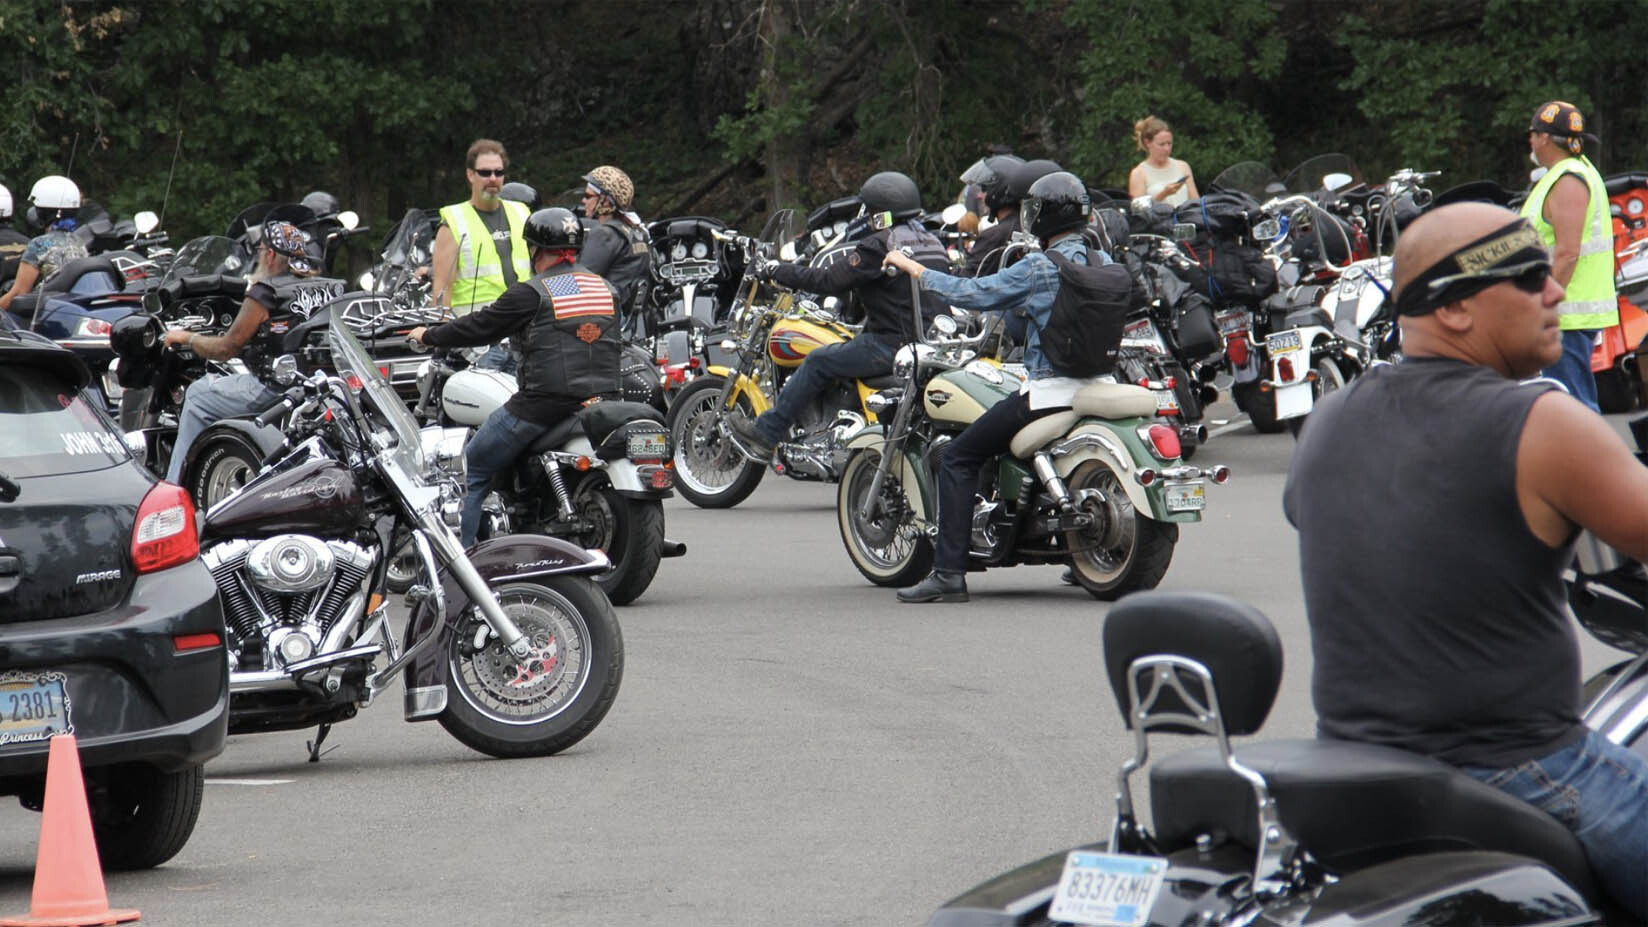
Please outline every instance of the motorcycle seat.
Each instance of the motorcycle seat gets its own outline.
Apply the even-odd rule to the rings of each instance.
[[[1543,862],[1589,898],[1598,894],[1580,842],[1556,818],[1431,757],[1373,744],[1317,739],[1267,741],[1234,750],[1237,760],[1263,776],[1284,826],[1307,851],[1328,867],[1344,873],[1401,857],[1441,851],[1494,851],[1519,854]],[[1175,754],[1151,765],[1151,805],[1157,836],[1165,852],[1194,844],[1200,834],[1226,835],[1245,847],[1256,847],[1257,813],[1252,787],[1226,767],[1216,747],[1202,747]]]
[[[537,454],[557,449],[571,438],[576,430],[582,427],[582,419],[576,415],[571,415],[559,422],[530,443],[526,449],[526,453]]]
[[[1056,413],[1034,420],[1015,434],[1010,443],[1010,451],[1016,458],[1027,459],[1049,442],[1065,434],[1082,417],[1074,411],[1065,411]]]
[[[1082,416],[1095,416],[1108,419],[1155,416],[1157,409],[1155,395],[1147,388],[1130,384],[1107,383],[1099,382],[1081,388],[1075,395],[1072,406],[1074,412]]]
[[[80,293],[88,295],[121,292],[124,288],[125,276],[107,255],[101,254],[75,259],[66,263],[39,285],[42,293]]]
[[[1285,317],[1284,328],[1296,328],[1318,326],[1328,329],[1333,329],[1333,321],[1326,311],[1318,307],[1310,308],[1291,312]]]

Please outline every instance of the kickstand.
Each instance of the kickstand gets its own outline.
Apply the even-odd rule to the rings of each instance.
[[[306,747],[309,751],[309,763],[317,763],[322,756],[336,749],[336,744],[331,750],[321,751],[321,746],[332,728],[332,724],[322,724],[318,726],[316,738],[311,742],[306,742]]]

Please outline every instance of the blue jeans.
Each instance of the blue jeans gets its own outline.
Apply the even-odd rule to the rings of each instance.
[[[477,361],[475,366],[479,369],[494,369],[504,374],[515,375],[518,368],[518,361],[507,340],[490,346],[487,352]]]
[[[531,423],[512,414],[504,407],[498,407],[486,420],[471,438],[465,448],[467,483],[460,524],[460,539],[466,550],[476,542],[488,487],[495,475],[509,467],[531,443],[552,427]]]
[[[247,374],[201,378],[188,387],[179,417],[179,425],[165,479],[171,483],[181,485],[182,468],[189,449],[202,432],[213,423],[229,418],[254,415],[269,409],[281,399],[281,394],[268,389],[257,377]]]
[[[809,353],[798,370],[784,384],[772,409],[758,417],[754,424],[757,434],[766,441],[776,444],[786,438],[799,415],[818,393],[822,392],[834,380],[873,377],[891,373],[897,346],[889,339],[877,335],[861,334],[850,341],[823,346]]]
[[[1566,330],[1561,333],[1562,355],[1555,365],[1542,371],[1542,375],[1556,380],[1565,385],[1572,396],[1596,411],[1600,412],[1595,381],[1591,366],[1595,332],[1582,330]]]
[[[1552,754],[1508,768],[1461,767],[1467,774],[1546,811],[1576,834],[1604,891],[1639,918],[1648,919],[1648,761],[1589,729],[1580,741]]]

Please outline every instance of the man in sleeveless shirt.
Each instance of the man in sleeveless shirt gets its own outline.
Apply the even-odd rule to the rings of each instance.
[[[466,152],[466,177],[472,193],[467,201],[446,206],[440,210],[441,222],[434,241],[431,268],[433,276],[432,295],[436,306],[450,307],[454,315],[461,317],[491,304],[518,281],[531,276],[529,249],[523,238],[523,226],[530,212],[526,204],[501,197],[509,159],[503,144],[491,139],[476,139]],[[494,345],[479,365],[514,373],[514,359],[504,347]]]
[[[1558,306],[1565,296],[1537,230],[1527,221],[1494,205],[1461,202],[1430,213],[1405,230],[1395,254],[1395,301],[1406,360],[1375,368],[1321,402],[1302,433],[1284,492],[1284,512],[1299,531],[1302,576],[1314,653],[1312,689],[1321,736],[1376,743],[1427,754],[1547,811],[1575,832],[1606,891],[1640,918],[1648,914],[1648,762],[1582,726],[1578,650],[1561,579],[1581,527],[1636,559],[1648,559],[1648,473],[1603,419],[1550,384],[1519,384],[1556,360],[1561,350]]]

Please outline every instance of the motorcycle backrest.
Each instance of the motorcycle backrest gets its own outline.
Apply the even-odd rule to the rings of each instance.
[[[107,255],[100,254],[68,261],[42,283],[40,288],[42,292],[66,293],[73,292],[85,295],[119,292],[124,289],[125,275]]]
[[[1276,697],[1283,669],[1283,654],[1278,634],[1265,616],[1249,605],[1224,596],[1192,592],[1147,591],[1128,595],[1111,608],[1104,624],[1103,643],[1106,666],[1110,682],[1127,727],[1132,728],[1130,669],[1136,660],[1156,656],[1171,656],[1194,661],[1209,671],[1226,735],[1254,734],[1262,725]],[[1182,733],[1199,733],[1201,729],[1150,724],[1151,729]],[[1177,708],[1188,712],[1192,707],[1180,703]]]

